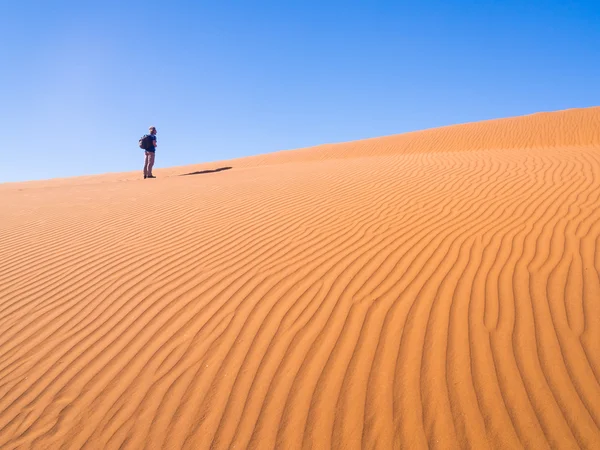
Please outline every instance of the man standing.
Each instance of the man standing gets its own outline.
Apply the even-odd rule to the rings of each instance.
[[[148,146],[145,150],[144,178],[156,178],[152,173],[152,169],[154,164],[155,156],[155,151],[157,146],[157,142],[156,135],[157,131],[155,127],[151,126],[149,129],[150,134],[147,138],[151,141]]]

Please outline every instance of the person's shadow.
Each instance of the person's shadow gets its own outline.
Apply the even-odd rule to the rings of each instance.
[[[198,175],[203,174],[219,172],[232,169],[232,167],[223,167],[221,168],[217,168],[217,169],[198,171],[184,174],[178,175],[181,176]]]

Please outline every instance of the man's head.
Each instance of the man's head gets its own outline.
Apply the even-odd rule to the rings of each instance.
[[[157,134],[157,131],[155,127],[154,126],[150,126],[149,129],[150,134],[155,135]]]

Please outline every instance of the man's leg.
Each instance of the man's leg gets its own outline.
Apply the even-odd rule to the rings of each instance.
[[[144,178],[146,178],[148,174],[149,153],[149,152],[146,151],[145,153],[145,157],[143,173],[144,173]]]
[[[153,176],[152,173],[152,169],[154,164],[155,154],[154,152],[146,152],[148,161],[147,166],[146,172],[146,176],[150,177]]]

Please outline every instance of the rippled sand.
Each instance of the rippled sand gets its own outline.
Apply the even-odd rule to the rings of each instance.
[[[0,448],[88,448],[293,449],[600,448],[600,107],[474,123],[361,141],[268,154],[217,163],[155,170],[158,179],[143,180],[138,172],[0,185]]]

